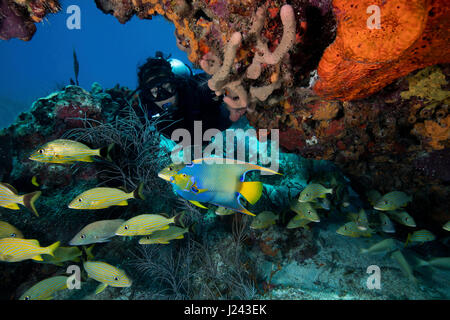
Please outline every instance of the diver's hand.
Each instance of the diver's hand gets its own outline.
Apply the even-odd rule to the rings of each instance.
[[[230,116],[229,117],[232,122],[235,122],[239,120],[246,112],[246,108],[236,109],[233,108],[227,105],[227,109],[229,110],[230,114]]]

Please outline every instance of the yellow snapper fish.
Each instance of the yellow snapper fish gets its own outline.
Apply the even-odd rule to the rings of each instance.
[[[395,240],[390,238],[381,241],[377,243],[366,249],[362,248],[359,252],[363,254],[370,253],[372,254],[375,253],[387,252],[395,250],[396,248]]]
[[[412,268],[410,266],[399,249],[391,254],[391,257],[395,260],[396,260],[399,265],[401,270],[406,277],[411,281],[415,283],[417,283],[417,279],[414,277]]]
[[[381,198],[381,194],[378,191],[374,190],[369,190],[366,195],[369,202],[372,206],[376,204],[379,199]]]
[[[0,183],[0,206],[3,207],[14,210],[21,210],[18,204],[22,205],[26,207],[30,210],[37,216],[39,216],[35,208],[35,202],[39,197],[41,195],[41,191],[38,191],[23,195],[19,195],[16,189],[12,186],[6,183]]]
[[[349,195],[348,188],[347,186],[343,184],[339,184],[335,189],[335,195],[336,199],[340,202],[342,207],[346,209],[349,205],[350,207],[350,199]]]
[[[6,222],[2,221],[0,221],[0,238],[23,238],[23,234],[17,228],[10,224]]]
[[[11,262],[17,262],[25,260],[30,259],[38,261],[43,261],[41,255],[46,254],[50,255],[54,255],[54,252],[60,243],[59,241],[47,247],[40,247],[39,241],[32,239],[6,238],[2,238],[4,239],[0,239],[0,261]]]
[[[382,231],[386,233],[395,233],[395,228],[393,223],[385,213],[381,211],[379,211],[379,214],[381,226]]]
[[[315,202],[312,202],[313,207],[317,209],[319,209],[330,210],[331,204],[330,200],[327,198],[317,198]]]
[[[41,281],[35,284],[22,295],[18,300],[49,300],[53,299],[53,294],[58,291],[62,290],[67,289],[67,284],[68,276],[56,276]]]
[[[449,231],[450,231],[450,221],[448,221],[443,227],[444,230]]]
[[[435,267],[441,269],[450,270],[450,257],[435,257],[437,258],[433,258],[427,261],[419,259],[418,258],[419,262],[417,266],[418,267],[428,266]]]
[[[62,266],[64,262],[72,261],[75,262],[80,262],[80,256],[82,256],[82,252],[79,248],[75,247],[57,247],[53,253],[53,256],[47,255],[42,256],[43,260],[39,263],[53,264],[57,266]]]
[[[170,181],[170,178],[176,174],[182,169],[185,167],[185,164],[181,163],[182,164],[173,164],[174,163],[171,164],[162,170],[158,173],[158,177],[161,178],[166,181]]]
[[[369,225],[369,223],[366,212],[365,211],[362,207],[357,214],[355,213],[350,213],[349,216],[351,220],[355,222],[358,228],[359,229],[363,231],[367,230]]]
[[[323,185],[315,183],[311,183],[303,189],[299,196],[298,201],[301,202],[309,202],[313,201],[318,198],[325,198],[327,193],[328,194],[332,194],[333,190],[332,188],[325,188]]]
[[[89,277],[101,283],[96,289],[95,294],[101,293],[107,286],[118,287],[129,287],[133,284],[131,280],[124,271],[113,266],[107,263],[99,261],[87,261],[83,263],[84,269],[87,273]]]
[[[148,235],[158,230],[165,230],[169,228],[169,224],[174,223],[178,225],[184,225],[182,219],[185,213],[183,212],[179,214],[170,218],[162,214],[145,214],[136,216],[126,221],[117,229],[115,234],[121,236]]]
[[[192,230],[193,226],[187,227],[179,227],[171,225],[168,229],[164,230],[158,230],[147,236],[143,237],[139,240],[139,244],[145,245],[146,244],[169,244],[171,240],[180,239],[184,239],[184,234]]]
[[[384,211],[389,211],[396,210],[405,206],[410,202],[412,201],[412,196],[408,196],[406,193],[399,191],[393,191],[384,195],[375,203],[374,208],[374,209]]]
[[[292,201],[291,204],[290,209],[296,213],[301,217],[309,220],[313,222],[320,222],[320,219],[318,215],[316,210],[313,208],[312,204],[308,202],[304,202]]]
[[[279,218],[279,216],[270,211],[264,211],[255,216],[250,226],[250,228],[255,229],[262,229],[270,227],[272,225],[274,225]]]
[[[237,211],[223,207],[221,207],[219,206],[215,211],[216,215],[223,216],[227,215],[231,215],[237,213]]]
[[[412,233],[409,233],[407,237],[407,239],[405,243],[405,247],[411,242],[418,242],[422,243],[435,240],[436,238],[434,234],[427,230],[423,229],[422,230],[418,230]]]
[[[137,189],[129,193],[121,189],[114,188],[102,187],[94,188],[84,192],[71,201],[68,207],[71,209],[84,210],[90,210],[103,209],[108,208],[112,206],[128,206],[128,199],[137,199],[146,200],[142,192],[143,190],[143,184],[140,184]]]
[[[413,218],[405,211],[388,211],[388,213],[392,219],[398,222],[399,223],[409,227],[416,227],[416,224]]]
[[[364,231],[363,231],[359,229],[357,224],[353,221],[351,221],[340,227],[336,232],[344,236],[355,237],[360,237],[362,236],[367,237],[371,237],[372,234],[370,230]]]
[[[126,221],[122,219],[115,219],[113,220],[102,220],[91,223],[86,226],[79,232],[75,235],[69,243],[69,245],[73,246],[86,245],[96,243],[101,243],[110,241],[110,238],[114,237],[117,229]]]
[[[176,193],[185,199],[202,208],[207,208],[200,203],[208,203],[234,210],[246,214],[254,216],[254,214],[247,210],[240,201],[246,199],[250,204],[254,204],[261,198],[263,186],[260,181],[245,181],[246,172],[257,170],[274,174],[279,174],[278,172],[253,164],[237,160],[214,157],[193,160],[191,164],[187,165],[176,174],[186,174],[194,184],[196,188],[193,190],[185,190],[174,185]],[[196,192],[200,190],[203,192]]]
[[[306,225],[312,222],[311,220],[304,218],[298,215],[296,215],[290,220],[287,226],[287,229],[303,228],[307,230],[311,229]]]
[[[111,161],[109,154],[114,145],[113,143],[106,147],[98,149],[92,149],[82,143],[76,141],[64,139],[58,139],[47,143],[32,153],[29,159],[34,161],[47,163],[68,164],[72,164],[75,162],[92,162],[94,161],[93,157],[95,156],[107,159],[107,160]]]

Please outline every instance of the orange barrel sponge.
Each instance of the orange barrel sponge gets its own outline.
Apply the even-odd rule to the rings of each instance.
[[[373,0],[360,0],[356,1],[340,0],[333,0],[333,7],[338,23],[336,40],[325,50],[318,67],[319,78],[314,86],[314,90],[318,95],[328,98],[347,100],[364,98],[379,90],[396,79],[417,69],[438,63],[445,63],[450,62],[450,21],[449,16],[450,10],[444,0],[399,0],[395,1]],[[373,24],[378,10],[379,16],[379,29]]]

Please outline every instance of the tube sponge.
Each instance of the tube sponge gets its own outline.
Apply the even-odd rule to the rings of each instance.
[[[258,8],[251,31],[257,33],[257,51],[251,65],[247,68],[247,78],[252,79],[257,79],[261,73],[261,64],[273,65],[279,63],[284,56],[284,55],[288,53],[295,43],[296,39],[296,28],[295,15],[292,6],[288,5],[284,5],[280,11],[280,15],[283,26],[283,34],[280,43],[273,52],[270,51],[266,43],[262,41],[260,33],[263,25],[264,17],[263,13],[264,11],[264,7]]]
[[[222,65],[219,69],[208,82],[210,89],[214,91],[221,91],[221,90],[225,84],[225,82],[229,75],[235,58],[237,49],[241,43],[242,37],[240,32],[236,32],[232,34],[232,35],[226,46],[224,56],[224,60]]]

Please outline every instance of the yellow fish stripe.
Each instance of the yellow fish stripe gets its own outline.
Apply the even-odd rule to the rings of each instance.
[[[39,256],[42,254],[46,254],[53,255],[53,251],[59,246],[59,242],[57,242],[48,247],[40,247],[39,242],[36,240],[23,239],[15,238],[4,238],[0,240],[0,260],[11,262],[15,262],[24,260],[28,259],[32,259],[43,260]]]
[[[156,214],[144,214],[132,218],[122,224],[118,229],[116,233],[118,235],[129,235],[138,234],[142,235],[151,233],[152,231],[164,229],[168,228],[168,224],[175,222],[175,217],[169,218]]]
[[[92,149],[82,143],[76,141],[64,139],[57,139],[46,144],[33,153],[29,158],[34,161],[52,163],[72,163],[76,161],[93,162],[92,156],[101,156],[101,149]],[[110,147],[108,147],[108,152],[110,151]]]
[[[64,276],[56,276],[41,281],[36,284],[26,291],[20,298],[20,300],[47,300],[52,297],[53,294],[57,291],[63,290],[67,288],[67,281],[68,277]]]
[[[117,268],[104,262],[96,261],[88,261],[83,264],[84,268],[90,277],[97,281],[111,286],[118,287],[127,287],[131,286],[131,280],[129,280],[124,271]]]
[[[106,208],[111,206],[120,204],[124,202],[129,199],[134,198],[134,193],[127,193],[122,190],[113,188],[106,188],[102,187],[100,188],[96,188],[86,191],[79,195],[69,204],[69,208],[76,209],[97,209]]]

